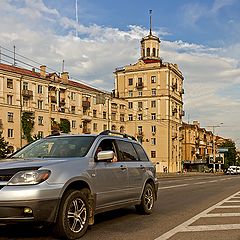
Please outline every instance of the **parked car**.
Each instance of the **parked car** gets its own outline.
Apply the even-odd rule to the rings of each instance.
[[[97,135],[90,134],[78,135],[68,135],[50,136],[36,141],[24,147],[7,159],[0,161],[0,223],[34,222],[39,223],[52,223],[56,234],[62,238],[71,239],[80,238],[86,231],[89,225],[94,224],[94,215],[103,212],[123,207],[135,205],[137,211],[143,214],[150,214],[157,198],[158,185],[155,167],[149,159],[142,146],[134,138],[124,134],[117,134],[110,131],[105,131]]]
[[[238,166],[229,166],[229,167],[226,172],[227,175],[233,175],[240,174],[240,167]]]

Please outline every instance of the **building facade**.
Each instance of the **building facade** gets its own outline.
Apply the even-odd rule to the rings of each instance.
[[[167,172],[177,172],[182,170],[182,163],[180,127],[182,126],[182,117],[184,114],[182,96],[184,92],[183,87],[183,82],[184,78],[177,64],[167,63],[163,63],[160,57],[160,39],[152,34],[151,28],[149,35],[141,39],[141,57],[138,62],[132,65],[127,65],[116,69],[115,74],[115,97],[126,100],[128,105],[128,119],[126,127],[127,132],[135,136],[142,144],[157,167],[158,172],[166,171]]]
[[[22,121],[23,117],[27,118],[26,122],[32,122],[31,136],[42,137],[49,135],[55,130],[59,130],[59,123],[63,122],[67,120],[70,124],[70,130],[72,134],[85,133],[98,133],[107,129],[115,129],[125,133],[126,127],[126,113],[127,109],[126,101],[118,99],[112,98],[112,94],[98,90],[75,81],[69,79],[67,72],[61,74],[51,73],[46,73],[46,66],[41,66],[39,72],[29,70],[4,64],[0,64],[0,130],[11,148],[13,152],[27,143],[27,137],[23,130],[25,126]]]

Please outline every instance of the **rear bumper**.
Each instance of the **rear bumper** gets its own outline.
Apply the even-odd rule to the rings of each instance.
[[[48,222],[50,223],[55,221],[56,216],[59,204],[59,199],[55,199],[53,200],[47,200],[41,201],[37,200],[25,201],[0,202],[0,223],[7,223],[28,222]],[[30,208],[28,209],[33,211],[31,212],[24,212],[25,208]]]

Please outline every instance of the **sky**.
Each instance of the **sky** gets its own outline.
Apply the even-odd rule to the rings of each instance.
[[[107,0],[77,0],[77,12],[76,8],[76,0],[0,0],[1,17],[0,24],[0,40],[1,52],[7,55],[13,54],[5,49],[12,51],[16,46],[16,53],[24,56],[35,61],[34,66],[45,65],[61,73],[64,59],[64,71],[69,71],[71,79],[78,80],[101,89],[111,91],[114,87],[114,68],[136,63],[140,57],[140,41],[142,37],[147,35],[149,31],[149,10],[152,9],[152,22],[153,34],[161,39],[160,54],[164,62],[177,63],[184,76],[184,102],[185,116],[183,120],[190,123],[195,120],[200,121],[200,126],[212,131],[214,126],[221,126],[215,128],[215,134],[234,140],[239,148],[240,146],[240,47],[240,0],[152,0],[148,1],[130,0],[113,1]],[[21,66],[21,62],[17,62],[17,66]],[[12,59],[6,58],[11,64]]]

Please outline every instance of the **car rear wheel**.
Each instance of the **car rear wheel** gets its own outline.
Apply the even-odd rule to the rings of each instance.
[[[140,204],[135,206],[137,211],[141,213],[141,214],[145,214],[147,215],[151,213],[154,205],[155,200],[153,186],[151,184],[147,183],[143,191],[141,199],[141,203]]]
[[[77,239],[84,235],[87,229],[89,221],[89,206],[88,201],[86,196],[82,191],[76,190],[71,190],[65,193],[61,202],[57,219],[55,226],[55,233],[59,236],[63,238],[70,239]]]

